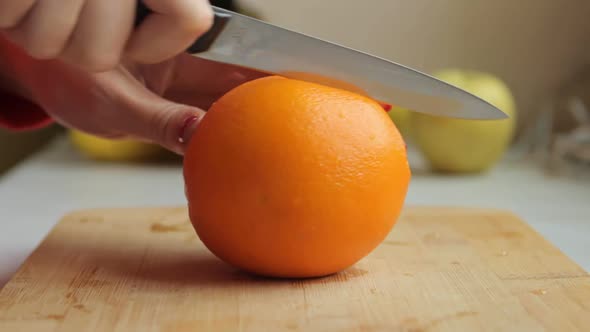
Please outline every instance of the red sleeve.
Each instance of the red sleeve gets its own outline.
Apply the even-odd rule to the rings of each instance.
[[[33,130],[45,127],[53,123],[53,119],[46,114],[40,107],[28,101],[17,96],[7,94],[0,91],[0,127],[14,131],[18,131]]]
[[[47,126],[53,122],[53,119],[46,114],[43,109],[34,103],[20,97],[20,96],[5,92],[0,89],[0,128],[16,131],[33,130]],[[8,62],[14,64],[22,60],[26,60],[26,55],[14,45],[10,43],[0,34],[0,56]]]

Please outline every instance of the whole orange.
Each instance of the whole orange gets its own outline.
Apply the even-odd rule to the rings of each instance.
[[[230,91],[213,104],[194,133],[185,153],[184,174],[190,219],[200,239],[213,254],[231,265],[256,274],[278,277],[312,277],[328,275],[350,267],[377,247],[394,226],[404,202],[411,175],[403,139],[393,123],[380,105],[366,96],[318,84],[275,76],[270,76],[245,83]]]

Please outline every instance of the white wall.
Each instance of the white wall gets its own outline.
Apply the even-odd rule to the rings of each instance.
[[[516,95],[521,114],[525,120],[538,108],[537,101],[590,61],[590,0],[449,0],[443,1],[427,0],[240,0],[243,4],[251,7],[262,14],[266,20],[295,30],[325,38],[427,71],[446,66],[457,66],[489,71],[498,75],[508,83]]]

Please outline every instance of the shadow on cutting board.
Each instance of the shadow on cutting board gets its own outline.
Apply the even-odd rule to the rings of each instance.
[[[206,250],[188,224],[186,227],[171,231],[171,234],[163,234],[155,241],[147,241],[143,238],[118,236],[104,240],[101,244],[85,241],[86,237],[75,232],[61,235],[59,240],[52,241],[56,234],[51,235],[46,244],[31,257],[31,262],[37,273],[43,273],[52,278],[49,282],[50,286],[67,286],[72,289],[88,288],[95,289],[106,287],[129,288],[157,288],[226,287],[231,286],[250,287],[274,287],[278,284],[293,287],[300,287],[304,284],[344,282],[364,275],[368,272],[355,266],[334,275],[319,278],[301,279],[285,279],[260,277],[235,269],[218,259]]]

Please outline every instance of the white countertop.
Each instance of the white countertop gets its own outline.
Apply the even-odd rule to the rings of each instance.
[[[60,137],[0,179],[0,269],[0,288],[4,285],[20,265],[61,217],[72,210],[99,207],[112,207],[185,205],[181,165],[140,165],[106,164],[85,160],[76,153],[65,139]],[[545,176],[539,168],[525,163],[503,162],[485,175],[471,176],[441,176],[414,174],[406,202],[410,205],[443,205],[500,208],[514,212],[585,269],[590,270],[590,182],[566,178],[553,178]]]

